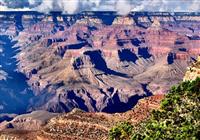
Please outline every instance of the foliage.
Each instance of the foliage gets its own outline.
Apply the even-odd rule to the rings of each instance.
[[[146,121],[141,123],[137,126],[134,126],[132,130],[132,135],[131,140],[161,140],[165,139],[170,140],[198,140],[200,135],[200,78],[195,79],[197,80],[192,81],[188,81],[180,83],[178,86],[173,86],[170,91],[166,96],[164,100],[161,103],[161,109],[159,110],[155,110],[151,113],[151,117],[147,120]],[[123,138],[121,139],[120,135],[112,135],[119,139],[124,140]],[[116,131],[118,126],[114,126]]]
[[[113,127],[109,132],[110,140],[123,140],[121,139],[125,140],[129,140],[131,136],[133,127],[129,122],[124,122],[120,123]]]

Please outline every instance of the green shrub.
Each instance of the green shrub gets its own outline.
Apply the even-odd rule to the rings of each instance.
[[[112,128],[109,132],[110,140],[129,140],[132,133],[133,126],[128,122],[122,122],[118,124]]]
[[[190,82],[191,81],[182,82],[177,87],[173,86],[170,91],[165,98],[161,103],[161,109],[152,111],[150,118],[136,126],[132,127],[129,123],[128,126],[131,126],[130,129],[124,129],[123,125],[117,125],[112,128],[110,132],[110,136],[111,140],[117,139],[122,140],[130,139],[133,140],[198,140],[200,136],[200,77],[195,80]],[[131,139],[130,137],[131,134]]]

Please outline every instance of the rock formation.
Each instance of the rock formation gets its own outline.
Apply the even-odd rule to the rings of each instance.
[[[184,81],[189,81],[187,80],[191,81],[194,80],[198,77],[200,77],[200,56],[198,56],[197,61],[192,64],[192,66],[188,67],[184,77]]]
[[[21,103],[17,109],[20,108],[22,112],[38,110],[45,110],[53,112],[68,112],[75,108],[79,108],[85,111],[96,112],[96,111],[111,112],[123,112],[130,109],[141,99],[148,96],[167,93],[171,86],[181,81],[187,68],[200,53],[198,27],[199,22],[196,13],[184,14],[177,13],[173,14],[167,13],[137,13],[124,17],[119,16],[112,13],[84,13],[76,15],[64,15],[60,14],[44,15],[40,13],[32,13],[27,16],[28,13],[14,13],[4,13],[1,19],[4,19],[0,26],[0,35],[5,36],[9,39],[12,44],[12,54],[7,55],[9,51],[3,51],[13,62],[12,68],[18,72],[13,75],[12,71],[5,70],[8,66],[2,63],[8,78],[20,74],[25,74],[26,81],[23,85],[18,91],[19,95],[28,95],[25,103],[21,99],[17,100]],[[2,101],[5,110],[11,107]],[[31,88],[30,95],[26,92]],[[9,47],[3,46],[3,50]],[[14,111],[10,110],[11,114]]]
[[[46,111],[34,111],[28,114],[19,115],[15,117],[10,121],[5,121],[0,124],[0,131],[11,128],[13,129],[20,130],[28,130],[26,131],[30,130],[32,131],[41,129],[41,126],[46,124],[48,120],[54,117],[59,114],[54,113],[50,113]]]

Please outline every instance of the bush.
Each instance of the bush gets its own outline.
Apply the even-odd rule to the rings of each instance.
[[[110,140],[129,140],[131,136],[133,127],[129,122],[122,122],[118,124],[112,128],[109,132]]]
[[[156,110],[152,111],[150,118],[136,126],[132,127],[128,131],[119,125],[113,127],[110,132],[110,137],[112,133],[111,139],[119,139],[127,140],[125,139],[138,140],[160,140],[164,139],[171,140],[198,140],[200,135],[200,78],[198,78],[191,82],[189,81],[183,82],[178,85],[171,88],[170,92],[166,95],[165,99],[161,102],[161,106],[160,110]],[[123,136],[122,130],[125,131],[127,137]],[[130,137],[131,134],[131,139]]]

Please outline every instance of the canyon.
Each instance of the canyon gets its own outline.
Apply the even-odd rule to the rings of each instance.
[[[6,137],[7,133],[11,133],[15,136],[19,130],[22,137],[37,136],[37,140],[46,137],[56,139],[56,135],[50,135],[57,132],[66,139],[74,139],[81,137],[84,139],[106,139],[108,129],[115,123],[119,121],[130,119],[132,123],[136,123],[147,117],[150,111],[159,107],[159,103],[172,85],[176,85],[183,79],[188,67],[195,62],[200,54],[200,49],[199,45],[200,41],[200,13],[177,13],[139,12],[131,13],[127,16],[120,16],[113,12],[85,12],[74,15],[64,15],[59,12],[53,12],[49,14],[44,14],[36,12],[0,12],[0,98],[0,113],[4,113],[0,118],[1,122],[0,127],[2,131],[2,137]],[[82,129],[89,125],[88,131]],[[17,115],[33,112],[28,115]],[[72,135],[68,133],[73,131]],[[92,131],[91,135],[87,134]],[[59,115],[55,113],[63,113]],[[78,128],[76,132],[74,128]],[[62,130],[70,130],[65,132]]]

